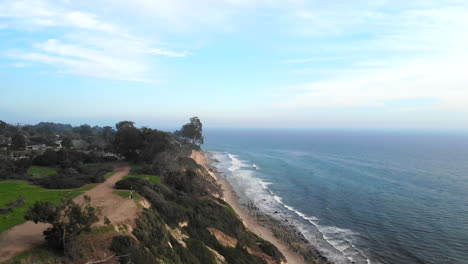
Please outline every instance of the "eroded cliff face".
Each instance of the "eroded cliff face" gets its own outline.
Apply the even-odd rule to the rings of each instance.
[[[150,203],[151,207],[144,210],[141,216],[137,219],[136,226],[132,233],[133,236],[117,236],[112,242],[111,249],[119,255],[130,255],[121,259],[121,264],[131,260],[135,263],[154,263],[154,260],[161,263],[281,263],[284,259],[279,251],[273,245],[250,232],[244,225],[229,205],[219,198],[220,192],[215,180],[204,167],[194,164],[198,166],[190,168],[186,167],[182,168],[180,174],[170,174],[164,177],[175,177],[171,179],[165,178],[163,184],[152,184],[142,179],[132,178],[123,180],[117,183],[117,188],[126,189],[134,189]]]
[[[124,255],[119,261],[126,264],[130,260],[134,263],[245,263],[253,264],[258,263],[284,263],[284,257],[275,246],[249,231],[227,203],[221,199],[222,193],[214,175],[199,149],[194,148],[190,151],[173,151],[160,155],[161,159],[155,161],[159,175],[162,179],[162,183],[152,183],[142,178],[128,178],[116,183],[116,188],[123,189],[133,189],[150,203],[151,207],[144,209],[136,222],[136,226],[130,234],[126,235],[120,234],[113,239],[110,248],[118,255]],[[165,165],[162,161],[168,161]]]

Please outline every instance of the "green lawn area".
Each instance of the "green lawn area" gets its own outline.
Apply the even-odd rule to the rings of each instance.
[[[79,196],[82,192],[93,188],[97,184],[89,184],[80,188],[74,189],[52,190],[33,185],[25,181],[0,181],[0,208],[8,208],[7,204],[12,201],[24,198],[25,200],[24,204],[16,208],[13,208],[13,211],[6,214],[0,215],[0,232],[7,230],[14,226],[25,222],[24,216],[28,209],[30,207],[37,201],[41,200],[55,203],[59,203],[60,201],[69,191],[73,197]]]
[[[38,166],[32,166],[28,169],[27,174],[33,177],[43,177],[51,175],[57,174],[57,172],[54,168]]]
[[[145,179],[151,182],[151,183],[160,184],[161,184],[161,180],[160,177],[154,175],[144,174],[132,174],[125,176],[124,179],[129,178],[140,178]]]
[[[106,179],[107,179],[115,174],[114,172],[109,172],[105,174],[104,177]]]

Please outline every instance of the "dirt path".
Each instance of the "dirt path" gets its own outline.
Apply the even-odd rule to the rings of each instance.
[[[100,220],[99,224],[103,224],[104,215],[108,217],[114,225],[122,224],[126,224],[133,227],[139,209],[134,200],[128,198],[124,198],[113,193],[115,183],[120,180],[129,173],[130,169],[129,167],[123,167],[115,170],[115,174],[109,178],[103,183],[88,191],[79,197],[75,198],[75,202],[79,203],[83,203],[83,196],[87,195],[91,197],[91,202],[94,207],[101,210]]]
[[[97,208],[100,208],[101,212],[100,219],[102,220],[97,224],[102,224],[104,215],[108,217],[114,225],[127,224],[130,228],[134,227],[134,221],[138,214],[139,209],[134,200],[123,198],[113,193],[115,183],[129,173],[130,167],[123,167],[115,170],[115,173],[104,182],[74,199],[75,202],[82,203],[84,194],[90,196],[92,205]],[[20,253],[38,246],[44,242],[43,231],[50,225],[40,223],[38,224],[28,221],[0,234],[0,263],[7,260]]]

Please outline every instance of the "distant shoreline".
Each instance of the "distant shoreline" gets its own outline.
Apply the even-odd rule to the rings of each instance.
[[[263,226],[251,216],[247,209],[245,209],[240,205],[238,197],[229,182],[213,169],[211,165],[210,158],[202,151],[195,151],[192,154],[192,158],[200,165],[205,168],[221,187],[222,190],[223,200],[227,202],[235,211],[239,216],[246,227],[255,234],[275,245],[286,258],[287,263],[292,264],[298,264],[305,263],[304,257],[292,250],[289,245],[277,238],[269,228]]]

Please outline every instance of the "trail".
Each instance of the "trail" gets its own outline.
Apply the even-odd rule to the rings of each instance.
[[[138,215],[139,209],[134,200],[123,198],[113,193],[114,189],[115,183],[120,180],[130,172],[130,167],[126,166],[114,170],[115,173],[104,182],[76,197],[74,201],[78,203],[83,203],[83,196],[87,195],[91,197],[91,202],[94,207],[101,210],[99,225],[103,224],[103,219],[105,215],[110,219],[113,225],[126,224],[131,228],[134,227],[134,222]],[[11,229],[0,234],[0,263],[7,260],[24,251],[29,250],[41,244],[45,241],[42,235],[43,231],[50,225],[41,223],[36,224],[30,221],[16,226]]]

